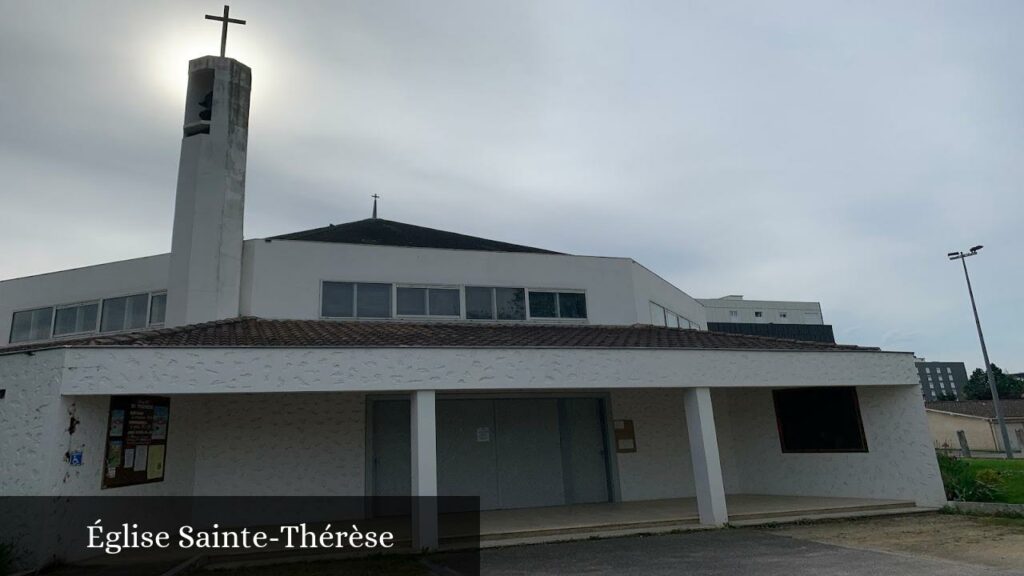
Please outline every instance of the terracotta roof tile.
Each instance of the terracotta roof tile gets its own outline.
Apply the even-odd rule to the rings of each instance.
[[[759,350],[875,351],[879,349],[845,345],[642,325],[622,326],[567,325],[379,321],[277,320],[243,317],[174,328],[0,347],[0,354],[48,348],[104,346],[125,347],[147,346],[154,347],[404,347],[586,348],[737,349]]]
[[[933,410],[989,418],[995,418],[994,406],[990,400],[967,400],[965,401],[947,401],[925,402],[925,408]],[[1024,399],[1000,399],[1000,405],[1006,418],[1017,418],[1024,417]]]

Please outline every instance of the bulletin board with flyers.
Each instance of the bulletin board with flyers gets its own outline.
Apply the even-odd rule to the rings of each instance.
[[[150,396],[111,396],[103,471],[103,489],[163,481],[169,420],[169,398]]]

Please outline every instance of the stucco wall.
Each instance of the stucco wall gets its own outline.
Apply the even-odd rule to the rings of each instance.
[[[633,421],[637,450],[633,453],[617,453],[621,499],[626,501],[686,497],[694,495],[694,483],[684,410],[682,390],[669,390],[646,389],[642,390],[611,390],[611,411],[613,419],[629,419]]]
[[[193,494],[195,443],[202,430],[196,411],[205,403],[202,398],[177,396],[170,399],[170,413],[165,461],[165,473],[163,481],[108,489],[102,489],[103,462],[110,403],[110,396],[86,396],[82,397],[65,397],[63,402],[73,408],[80,423],[74,439],[76,445],[83,450],[83,465],[78,467],[67,467],[60,481],[60,493],[66,495],[92,496],[97,495],[165,496],[187,496]]]
[[[715,408],[715,418],[729,418],[732,422],[731,449],[735,452],[740,491],[747,493],[832,496],[914,500],[920,505],[939,506],[945,503],[934,450],[926,422],[919,387],[918,386],[858,387],[858,394],[868,448],[868,453],[782,453],[778,436],[771,391],[765,389],[727,390]]]
[[[994,438],[992,428],[987,420],[978,418],[928,411],[927,420],[933,443],[935,447],[946,447],[958,449],[960,445],[957,436],[957,430],[963,430],[966,434],[969,447],[973,450],[995,451],[999,449]]]
[[[0,471],[0,496],[24,495],[47,495],[53,493],[54,479],[64,465],[64,453],[67,449],[66,432],[70,420],[61,401],[59,390],[64,358],[63,351],[53,350],[38,353],[32,356],[23,354],[4,357],[0,363],[0,388],[6,390],[5,397],[0,400]]]
[[[363,394],[266,394],[262,395],[219,395],[206,399],[199,410],[197,429],[195,495],[259,495],[292,496],[334,495],[359,496],[364,495],[365,443],[365,398]]]
[[[5,356],[0,363],[0,388],[6,389],[6,396],[0,403],[0,495],[99,495],[103,494],[146,495],[189,495],[192,489],[193,443],[195,428],[190,407],[201,403],[200,399],[179,397],[171,399],[171,424],[164,482],[101,491],[109,401],[109,396],[61,397],[59,390],[64,358],[64,350],[40,351],[31,356],[24,354]],[[82,466],[71,466],[64,455],[74,450],[83,452]],[[76,422],[72,432],[71,426],[72,417]]]
[[[65,394],[121,394],[158,391],[167,394],[204,394],[249,392],[406,391],[420,389],[449,390],[498,390],[502,389],[708,387],[859,385],[863,386],[919,384],[912,354],[873,352],[809,352],[701,350],[508,349],[401,348],[389,349],[209,349],[103,348],[70,348],[61,391]]]

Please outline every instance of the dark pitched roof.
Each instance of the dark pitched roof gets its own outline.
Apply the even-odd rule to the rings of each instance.
[[[992,402],[987,400],[967,400],[965,401],[946,401],[926,402],[924,406],[928,409],[971,416],[975,416],[993,419],[996,417]],[[1006,418],[1024,418],[1024,399],[1000,399],[1000,405]]]
[[[720,349],[823,351],[878,351],[873,348],[659,327],[647,325],[617,326],[414,322],[377,321],[273,320],[244,317],[175,328],[1,347],[0,354],[61,347],[113,346],[118,347],[332,347],[336,348],[443,347],[542,348]]]
[[[294,240],[372,245],[505,252],[514,252],[558,254],[552,251],[455,233],[382,219],[371,219],[357,221],[271,237],[270,240]]]

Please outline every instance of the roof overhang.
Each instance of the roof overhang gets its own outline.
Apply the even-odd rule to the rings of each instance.
[[[278,392],[390,392],[420,390],[506,390],[718,387],[919,386],[912,355],[869,351],[811,351],[516,348],[229,348],[86,347],[64,349],[60,389],[63,395],[269,393]]]

